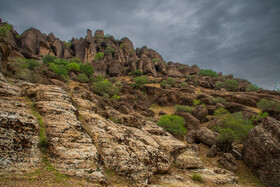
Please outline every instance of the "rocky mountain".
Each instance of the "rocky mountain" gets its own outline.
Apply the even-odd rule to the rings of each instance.
[[[170,62],[166,63],[159,53],[146,47],[134,49],[133,43],[127,38],[117,40],[112,36],[105,36],[103,31],[98,30],[93,34],[89,29],[85,38],[74,38],[68,42],[61,41],[52,33],[47,35],[32,27],[20,35],[11,27],[0,38],[0,147],[0,186],[36,186],[40,185],[63,186],[187,186],[264,186],[280,186],[280,114],[280,92],[259,89],[248,81],[208,70],[201,70],[195,65],[191,66]],[[0,22],[0,28],[6,27],[7,23]],[[182,121],[181,127],[176,126]]]

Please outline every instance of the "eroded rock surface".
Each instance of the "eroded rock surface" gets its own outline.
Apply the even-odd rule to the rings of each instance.
[[[20,93],[20,89],[16,87],[9,84],[6,80],[4,76],[0,72],[0,92],[2,97],[0,99],[0,174],[30,172],[39,166],[41,159],[41,155],[40,151],[38,147],[39,141],[39,126],[36,119],[32,114],[30,106],[26,103],[25,98],[17,97]]]
[[[82,128],[81,124],[76,115],[76,109],[72,104],[70,96],[62,89],[56,86],[36,85],[38,86],[30,86],[26,88],[26,94],[36,102],[36,107],[40,112],[44,119],[47,137],[49,138],[49,147],[48,151],[50,155],[50,161],[59,172],[72,176],[76,176],[98,181],[105,181],[104,177],[101,171],[100,162],[97,149],[93,144],[91,139],[84,129]]]
[[[243,148],[243,159],[248,166],[260,179],[264,183],[269,186],[280,186],[280,144],[280,126],[279,122],[274,119],[268,116],[261,124],[253,128],[250,132],[247,140]]]

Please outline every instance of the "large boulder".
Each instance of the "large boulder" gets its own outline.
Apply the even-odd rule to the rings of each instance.
[[[204,168],[203,163],[199,156],[196,153],[196,152],[191,149],[187,149],[187,150],[178,156],[175,163],[178,168],[183,169],[199,169]]]
[[[208,112],[207,108],[201,105],[200,105],[196,107],[195,108],[192,114],[193,114],[193,116],[197,118],[201,123],[202,121],[202,123],[207,121],[207,118]]]
[[[199,129],[197,128],[199,128],[200,121],[192,115],[190,113],[186,112],[177,112],[174,114],[184,118],[185,122],[184,126],[189,130]]]
[[[245,143],[242,151],[243,155],[243,160],[256,176],[258,176],[261,181],[268,186],[272,187],[276,186],[280,186],[280,143],[280,125],[278,121],[268,116],[263,122],[255,127],[251,130]]]
[[[198,141],[203,143],[211,147],[213,145],[217,143],[218,139],[218,133],[215,132],[205,127],[201,127],[196,133],[196,138]]]
[[[26,51],[34,55],[44,55],[49,54],[50,50],[50,45],[48,42],[47,37],[38,30],[33,28],[31,28],[23,32],[20,38],[21,40],[21,48]]]

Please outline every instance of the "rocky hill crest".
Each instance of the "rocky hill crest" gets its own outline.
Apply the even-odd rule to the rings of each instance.
[[[127,38],[117,40],[112,36],[104,36],[104,32],[99,30],[93,35],[89,29],[85,38],[73,39],[69,42],[63,42],[52,34],[47,35],[32,27],[20,35],[11,27],[7,32],[5,37],[0,37],[0,136],[1,140],[0,165],[0,185],[7,186],[69,185],[110,186],[215,186],[223,185],[232,186],[279,186],[280,146],[280,96],[278,92],[259,89],[246,80],[235,78],[231,75],[201,70],[195,65],[191,66],[164,61],[159,53],[146,47],[134,49],[133,43]],[[176,126],[181,121],[183,130]],[[170,126],[165,122],[173,118]],[[8,25],[1,22],[0,27]]]

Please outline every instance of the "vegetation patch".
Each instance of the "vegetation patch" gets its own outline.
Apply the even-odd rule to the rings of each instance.
[[[0,26],[0,37],[8,38],[8,32],[11,30],[12,26],[11,24],[6,23],[2,26]]]
[[[88,76],[85,74],[80,74],[77,76],[77,80],[82,83],[87,83],[89,80]]]
[[[246,89],[246,92],[257,92],[261,90],[261,88],[254,84],[249,85]]]
[[[235,80],[228,80],[225,82],[217,82],[214,86],[215,89],[219,89],[224,88],[228,91],[237,91],[239,88],[239,83]]]
[[[160,83],[160,87],[163,88],[170,88],[174,86],[175,84],[175,80],[172,78],[166,78],[168,79],[164,80]]]
[[[241,143],[243,143],[246,139],[250,130],[254,127],[253,122],[252,120],[243,118],[242,112],[239,112],[231,114],[225,110],[224,110],[220,108],[217,112],[216,110],[214,115],[220,119],[219,123],[212,127],[215,131],[219,133],[219,134],[218,138],[223,142],[231,142],[235,140]]]
[[[221,97],[218,97],[210,99],[209,103],[210,101],[210,104],[216,104],[221,103],[222,104],[226,104],[227,100]]]
[[[103,52],[99,52],[96,54],[95,55],[94,59],[97,60],[102,60],[104,56],[104,53]]]
[[[192,113],[194,109],[193,107],[182,105],[175,105],[176,111],[177,112],[187,112]]]
[[[181,138],[185,136],[187,132],[186,128],[184,126],[185,121],[184,120],[182,117],[175,115],[164,115],[162,116],[161,116],[157,124],[163,128],[167,131],[174,135],[174,136],[181,137]]]
[[[202,183],[203,181],[203,176],[202,178],[201,174],[197,173],[193,173],[195,174],[192,174],[192,180],[195,181]]]
[[[134,76],[139,76],[143,75],[143,72],[140,70],[138,69],[132,72],[133,77]]]
[[[197,75],[205,76],[209,76],[213,78],[218,77],[217,73],[215,71],[208,69],[203,69],[205,70],[200,70],[199,74]]]
[[[267,99],[263,99],[261,100],[257,103],[257,107],[260,109],[270,109],[278,111],[280,111],[280,103],[272,100]]]
[[[95,93],[101,96],[107,97],[109,98],[115,95],[118,95],[119,91],[119,89],[117,87],[113,86],[111,82],[106,79],[104,80],[102,80],[94,83],[93,88],[94,93]]]
[[[141,89],[145,88],[143,86],[148,83],[148,77],[146,76],[138,76],[140,77],[136,77],[133,79],[134,81],[131,86],[137,89]]]

